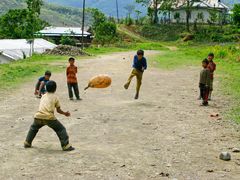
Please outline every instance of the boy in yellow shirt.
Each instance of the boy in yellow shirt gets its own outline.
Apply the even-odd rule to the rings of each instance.
[[[47,93],[42,96],[40,103],[39,109],[35,115],[33,124],[31,126],[25,141],[24,144],[24,148],[28,148],[32,147],[32,142],[34,139],[40,128],[41,128],[46,125],[51,128],[55,131],[61,143],[61,144],[63,151],[71,151],[75,149],[69,144],[69,138],[65,128],[56,118],[54,114],[55,108],[59,114],[65,115],[67,117],[71,116],[70,115],[70,114],[67,110],[67,112],[62,111],[60,107],[60,103],[58,97],[54,94],[57,88],[57,84],[53,81],[49,81],[46,85],[46,87]]]

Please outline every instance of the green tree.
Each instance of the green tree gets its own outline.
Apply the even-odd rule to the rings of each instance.
[[[191,13],[193,8],[193,6],[196,2],[200,2],[204,0],[185,0],[184,4],[183,5],[184,10],[185,8],[186,16],[186,29],[189,33],[190,31],[190,22],[189,22],[191,17]],[[175,2],[177,2],[176,0]]]
[[[240,26],[240,4],[235,4],[233,10],[232,9],[233,12],[233,16],[232,14],[234,24],[237,24],[235,25]]]
[[[174,19],[175,19],[178,24],[180,20],[180,13],[178,12],[177,11],[174,15]]]
[[[103,47],[107,42],[109,44],[114,40],[117,35],[117,29],[116,24],[115,24],[111,22],[102,22],[102,23],[98,25],[96,29],[96,33],[95,37],[96,41],[100,43]]]
[[[0,17],[0,33],[2,37],[7,38],[15,38],[13,39],[20,38],[33,39],[34,37],[34,33],[44,28],[47,24],[45,21],[41,20],[39,16],[41,7],[41,3],[39,3],[43,1],[37,0],[29,0],[25,1],[29,4],[27,9],[20,9],[10,10],[4,15]]]
[[[163,0],[136,0],[136,2],[142,4],[142,5],[152,9],[152,12],[149,8],[148,11],[148,15],[153,16],[153,23],[156,24],[159,22],[158,14],[159,14],[161,4]]]
[[[131,4],[129,4],[124,7],[124,8],[127,12],[127,16],[130,18],[131,18],[131,14],[134,12],[135,8],[135,6]]]
[[[101,23],[102,23],[106,21],[107,21],[107,19],[104,13],[103,13],[99,10],[95,8],[90,8],[86,10],[92,15],[93,20],[92,27],[95,32],[97,28]]]
[[[41,12],[41,8],[43,5],[43,0],[26,0],[27,5],[28,9],[30,12],[37,13],[39,16]]]

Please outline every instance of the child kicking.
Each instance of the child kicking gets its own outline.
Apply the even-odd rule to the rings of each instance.
[[[37,84],[36,82],[35,90],[34,94],[39,98],[43,97],[41,96],[44,95],[46,92],[46,87],[45,89],[46,83],[50,80],[51,74],[51,72],[50,71],[46,71],[44,76],[43,76],[39,78]]]
[[[39,109],[35,115],[34,117],[34,121],[30,128],[25,141],[24,144],[24,148],[28,148],[32,147],[32,143],[40,128],[41,128],[46,125],[51,128],[55,131],[60,141],[61,145],[63,151],[71,151],[75,149],[69,144],[69,138],[65,128],[57,119],[54,114],[55,108],[59,114],[65,115],[67,117],[71,116],[70,115],[70,114],[71,113],[62,111],[60,107],[60,103],[58,97],[54,94],[57,88],[57,84],[53,81],[49,81],[46,85],[46,87],[47,93],[42,96],[40,103]]]
[[[199,85],[201,97],[203,101],[202,104],[204,106],[208,106],[208,97],[209,93],[210,79],[210,72],[208,68],[208,65],[209,63],[207,59],[204,59],[202,62],[202,66],[203,68],[200,73],[200,78]]]
[[[136,89],[135,99],[138,99],[139,97],[139,93],[142,82],[142,79],[144,71],[145,70],[147,69],[147,61],[145,57],[144,56],[144,51],[142,50],[138,50],[137,53],[138,54],[134,56],[133,65],[133,69],[129,77],[127,82],[124,86],[125,89],[128,89],[129,86],[133,77],[136,76],[137,80],[137,84]]]
[[[69,97],[70,100],[73,100],[73,94],[72,89],[74,90],[74,94],[75,94],[77,100],[81,100],[79,93],[77,77],[77,71],[78,73],[77,66],[74,65],[75,61],[75,59],[71,57],[70,59],[69,57],[69,65],[66,70],[67,82]]]

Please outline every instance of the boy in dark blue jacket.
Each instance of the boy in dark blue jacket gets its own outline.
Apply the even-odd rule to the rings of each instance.
[[[129,86],[133,77],[136,76],[137,80],[136,92],[135,99],[138,99],[139,97],[139,93],[142,82],[142,78],[144,70],[148,69],[147,68],[147,61],[145,57],[144,56],[144,51],[142,50],[138,50],[137,53],[138,54],[134,56],[133,65],[133,69],[127,82],[124,86],[125,89],[128,89]]]

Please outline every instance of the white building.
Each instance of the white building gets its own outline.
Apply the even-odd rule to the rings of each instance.
[[[226,17],[227,14],[228,16],[229,10],[230,10],[228,6],[221,2],[221,0],[203,0],[199,2],[194,2],[191,11],[191,13],[189,21],[191,23],[197,22],[198,23],[211,23],[211,12],[215,12],[217,15],[218,16]],[[186,21],[186,0],[180,0],[178,4],[172,9],[175,9],[171,12],[170,21],[174,23],[185,23]],[[223,23],[221,22],[215,22],[218,23]],[[224,17],[223,20],[224,22]]]
[[[25,39],[3,39],[1,40],[0,41],[0,64],[7,63],[28,57],[31,55],[31,46],[27,40]],[[50,42],[43,39],[35,39],[34,42],[34,52],[39,54],[45,52],[45,50],[50,49],[52,49],[56,47],[56,45]]]

